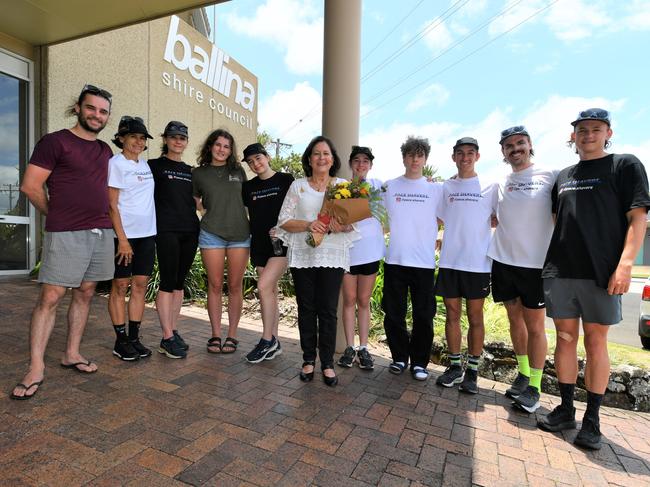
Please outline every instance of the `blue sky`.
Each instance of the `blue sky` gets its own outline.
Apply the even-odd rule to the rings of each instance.
[[[375,72],[361,83],[361,108],[360,143],[371,146],[376,156],[373,174],[383,180],[396,176],[404,170],[398,148],[408,134],[428,137],[433,148],[429,161],[444,177],[456,173],[450,155],[455,139],[468,134],[477,138],[482,149],[477,171],[488,179],[500,179],[506,172],[498,146],[500,129],[525,123],[532,137],[538,164],[557,169],[576,162],[576,157],[566,145],[573,120],[580,109],[598,106],[612,110],[614,133],[612,151],[634,153],[646,163],[650,162],[650,135],[646,132],[650,119],[649,68],[646,51],[650,46],[650,0],[428,0],[364,0],[363,5],[362,36],[362,77]],[[216,21],[215,43],[259,78],[259,128],[293,145],[292,150],[301,153],[311,137],[321,132],[323,0],[234,0],[207,10]],[[374,70],[396,53],[394,60],[379,70]]]

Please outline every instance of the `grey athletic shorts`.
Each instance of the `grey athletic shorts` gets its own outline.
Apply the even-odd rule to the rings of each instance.
[[[98,282],[112,279],[114,272],[114,232],[111,228],[60,232],[45,232],[43,242],[42,261],[38,279],[39,282],[66,287],[77,288],[84,281]]]
[[[621,295],[609,295],[606,289],[597,286],[594,280],[561,278],[544,278],[543,281],[546,306],[546,313],[548,317],[558,319],[565,319],[582,318],[583,322],[611,325],[619,323],[622,319],[622,300]]]

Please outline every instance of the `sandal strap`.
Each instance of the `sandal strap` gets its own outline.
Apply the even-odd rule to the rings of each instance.
[[[236,346],[238,345],[239,341],[235,338],[231,337],[227,337],[224,342],[224,346],[225,345],[229,343],[233,344]]]
[[[302,365],[302,367],[309,366],[307,365],[315,366],[315,361],[304,361]]]
[[[216,344],[221,344],[221,337],[211,337],[208,341],[208,346]]]

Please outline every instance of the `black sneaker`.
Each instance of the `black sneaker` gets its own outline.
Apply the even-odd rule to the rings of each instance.
[[[343,354],[339,359],[337,363],[340,366],[349,368],[353,365],[357,352],[353,347],[348,347],[344,350]]]
[[[366,370],[374,370],[374,360],[366,347],[358,349],[357,356],[359,368]]]
[[[505,394],[506,396],[514,399],[515,398],[524,392],[529,385],[529,378],[519,372],[517,376],[511,386],[511,387],[506,390]]]
[[[252,351],[246,356],[246,360],[250,363],[257,363],[261,362],[265,359],[269,352],[273,351],[278,347],[278,342],[274,336],[270,342],[265,340],[261,339]]]
[[[124,340],[116,339],[116,340],[112,354],[116,356],[125,361],[134,361],[139,359],[140,355],[138,351],[134,348],[132,342],[129,340]]]
[[[277,356],[282,354],[282,350],[281,345],[278,339],[276,337],[277,346],[278,347],[274,350],[269,351],[269,352],[264,359],[265,360],[271,360]]]
[[[566,409],[559,405],[552,411],[548,415],[538,418],[537,423],[538,427],[546,431],[555,432],[567,429],[572,429],[576,428],[575,413],[575,408]]]
[[[129,339],[129,342],[139,355],[140,358],[145,358],[150,357],[152,353],[151,349],[150,349],[146,347],[140,342],[139,338],[135,338],[137,339]]]
[[[459,365],[452,365],[447,368],[443,374],[436,379],[436,384],[446,387],[452,387],[456,384],[462,383],[463,377],[463,368]]]
[[[574,440],[574,444],[588,449],[595,450],[601,449],[601,438],[602,436],[599,427],[599,422],[590,418],[585,416],[583,419],[581,429]]]
[[[184,340],[178,332],[177,330],[173,330],[173,333],[176,339],[176,340],[183,349],[185,351],[189,350],[189,346]]]
[[[459,391],[471,394],[478,394],[478,389],[477,380],[478,374],[477,370],[467,369],[465,372],[464,377],[459,387]]]
[[[536,388],[532,386],[528,385],[524,391],[513,399],[515,405],[529,413],[534,413],[540,406],[540,394]]]
[[[159,346],[158,352],[165,355],[169,358],[176,359],[181,359],[186,357],[187,353],[180,343],[175,335],[174,335],[168,339],[162,339]]]

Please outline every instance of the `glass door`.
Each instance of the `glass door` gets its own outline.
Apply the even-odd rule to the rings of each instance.
[[[0,275],[27,273],[34,264],[34,227],[29,202],[19,189],[29,155],[30,145],[30,63],[0,50]]]

